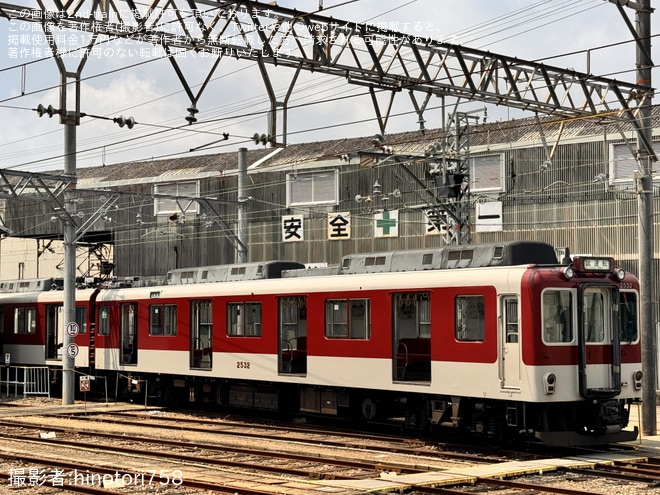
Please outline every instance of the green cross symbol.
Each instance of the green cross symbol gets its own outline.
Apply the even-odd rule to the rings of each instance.
[[[390,213],[384,210],[382,219],[376,219],[376,228],[383,228],[383,235],[390,235],[390,229],[395,228],[397,224],[397,220],[390,218]]]

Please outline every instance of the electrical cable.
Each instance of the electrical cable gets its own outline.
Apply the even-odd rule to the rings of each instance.
[[[346,124],[349,125],[351,125],[351,123]],[[150,137],[152,134],[149,134]],[[338,127],[340,126],[336,126],[334,127]],[[328,100],[331,101],[333,100]]]

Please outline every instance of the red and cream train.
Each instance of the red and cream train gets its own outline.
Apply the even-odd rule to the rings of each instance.
[[[76,313],[81,332],[74,340],[81,350],[74,363],[81,371],[118,380],[118,391],[131,389],[130,383],[146,383],[144,393],[166,400],[357,418],[368,422],[400,417],[410,429],[461,429],[484,437],[500,439],[521,436],[556,445],[599,444],[635,439],[638,431],[627,429],[630,406],[641,400],[641,356],[638,326],[638,281],[615,265],[612,258],[577,257],[565,264],[558,263],[555,249],[546,243],[518,241],[495,244],[462,246],[346,256],[338,269],[306,269],[294,262],[254,263],[172,271],[164,285],[139,287],[106,286],[76,290]],[[49,281],[16,281],[0,284],[0,309],[5,353],[10,354],[12,364],[61,368],[64,336],[62,291],[30,288],[31,282],[49,286]]]

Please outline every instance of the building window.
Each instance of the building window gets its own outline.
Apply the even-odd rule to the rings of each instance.
[[[326,300],[326,328],[325,337],[330,338],[357,339],[370,339],[370,304],[368,299],[335,299],[333,300]]]
[[[470,188],[472,192],[481,191],[503,191],[504,175],[504,163],[502,154],[495,155],[475,156],[471,158],[469,163],[470,177]]]
[[[175,336],[177,333],[177,305],[150,305],[150,329],[149,334],[153,336]]]
[[[108,336],[110,333],[110,308],[105,306],[99,307],[98,314],[98,335],[103,336]]]
[[[36,308],[19,307],[14,309],[14,333],[21,334],[32,334],[36,332]]]
[[[163,184],[158,184],[154,186],[154,193],[157,195],[163,195],[172,196],[172,198],[168,198],[154,197],[154,211],[156,215],[189,214],[195,214],[199,213],[199,203],[191,199],[199,197],[199,181],[190,181],[188,182],[178,182]],[[175,200],[174,196],[181,197]]]
[[[286,182],[287,186],[287,207],[305,205],[337,205],[339,193],[338,182],[338,170],[303,174],[287,174]]]
[[[261,303],[227,303],[227,336],[261,337],[261,324],[262,320],[261,313]]]
[[[485,338],[484,297],[479,295],[471,296],[458,296],[455,300],[455,336],[458,341],[483,341]]]
[[[611,145],[611,149],[610,178],[616,181],[634,181],[634,171],[640,169],[640,165],[631,151],[637,148],[637,142],[633,141],[629,144],[622,143]],[[660,155],[660,142],[652,142],[652,148],[656,155]]]

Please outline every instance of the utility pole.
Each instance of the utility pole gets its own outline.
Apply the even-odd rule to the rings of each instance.
[[[638,194],[638,215],[640,302],[640,311],[643,376],[642,417],[641,425],[643,434],[648,436],[657,434],[656,392],[657,372],[657,338],[654,317],[654,266],[653,183],[653,153],[643,143],[652,143],[652,113],[651,98],[646,98],[639,108],[638,145],[638,161],[641,173],[636,177]],[[651,59],[651,0],[641,0],[636,11],[637,49],[637,84],[651,90],[651,78],[653,63]]]

